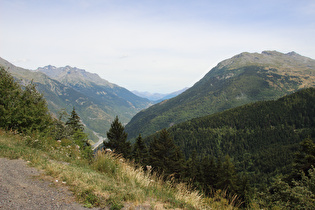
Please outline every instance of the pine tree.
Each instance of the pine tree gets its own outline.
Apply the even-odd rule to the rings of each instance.
[[[51,116],[50,116],[46,101],[41,93],[39,93],[36,89],[36,85],[32,82],[26,86],[25,87],[21,95],[21,99],[20,114],[18,120],[20,127],[22,127],[24,131],[29,130],[33,131],[34,130],[42,131],[48,128],[48,127],[52,122]]]
[[[140,133],[136,140],[132,153],[132,158],[134,159],[135,163],[138,163],[144,166],[145,165],[148,163],[148,149],[146,145],[145,145],[141,135]]]
[[[164,163],[165,162],[164,158],[164,154],[165,148],[162,141],[161,143],[157,137],[154,137],[154,139],[151,143],[149,149],[149,161],[154,170],[155,171],[161,174],[164,171],[162,170],[166,170],[166,167]]]
[[[307,138],[300,143],[300,147],[299,151],[295,154],[295,159],[293,165],[293,169],[289,177],[289,179],[293,180],[293,179],[297,180],[301,179],[301,172],[302,172],[307,175],[308,175],[308,171],[313,167],[315,167],[315,143],[309,138]]]
[[[2,67],[0,67],[0,127],[2,127],[6,129],[12,129],[14,130],[18,128],[17,116],[19,111],[20,102],[20,95],[22,91],[21,87],[15,82],[13,77]]]
[[[159,173],[165,172],[164,173],[164,175],[167,176],[173,174],[178,176],[178,174],[181,170],[182,160],[183,155],[179,152],[179,150],[173,141],[166,129],[163,129],[160,133],[159,138],[155,137],[153,141],[150,145],[150,164],[152,165],[153,169]]]
[[[203,188],[206,194],[210,194],[214,188],[217,182],[218,177],[217,176],[218,171],[217,170],[215,160],[213,156],[209,157],[210,156],[206,156],[202,159],[201,164],[201,168],[202,182]]]
[[[179,147],[177,146],[176,145],[175,152],[175,153],[173,157],[174,163],[172,167],[173,173],[175,178],[177,179],[181,179],[183,178],[184,164],[184,157],[183,153]]]
[[[60,140],[64,138],[70,137],[70,131],[65,124],[65,120],[64,119],[68,116],[69,116],[67,112],[63,109],[58,113],[58,119],[55,119],[54,124],[55,126],[53,132],[54,137],[56,140]]]
[[[217,188],[222,189],[226,189],[229,191],[227,192],[235,193],[237,189],[237,173],[235,167],[231,161],[229,156],[227,154],[224,159],[224,161],[221,168],[218,172],[218,177]]]
[[[186,165],[186,177],[188,177],[191,182],[197,184],[199,175],[200,170],[199,172],[198,168],[199,162],[197,159],[197,154],[196,150],[194,150],[191,155],[189,159],[187,160]]]
[[[83,124],[81,122],[80,118],[76,112],[75,109],[75,107],[73,107],[73,109],[67,122],[66,123],[66,127],[67,125],[70,129],[70,135],[73,135],[75,131],[82,131],[83,133],[84,128]]]
[[[52,122],[52,117],[50,116],[46,102],[42,94],[39,93],[36,89],[36,85],[32,82],[28,85],[23,88],[16,82],[15,82],[13,77],[2,67],[0,69],[0,127],[7,129],[17,130],[23,132],[28,131],[32,131],[36,130],[41,132],[47,129]]]
[[[79,146],[82,156],[83,157],[88,160],[91,161],[93,154],[90,143],[88,141],[88,136],[84,131],[84,126],[81,122],[79,115],[75,112],[75,107],[73,107],[73,109],[66,123],[66,126],[63,130],[62,126],[62,122],[60,125],[61,131],[63,131],[63,135],[62,136],[66,137],[70,137],[75,144]],[[66,112],[61,112],[59,118],[60,122],[62,120],[63,116],[67,114]]]
[[[110,128],[107,134],[108,141],[106,143],[104,140],[104,146],[113,150],[115,150],[116,153],[123,155],[123,157],[128,158],[130,157],[131,150],[131,146],[130,142],[127,141],[127,134],[124,130],[124,126],[119,122],[118,116],[116,116],[116,117],[112,123]]]

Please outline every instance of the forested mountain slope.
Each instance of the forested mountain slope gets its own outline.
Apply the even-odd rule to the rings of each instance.
[[[308,138],[315,139],[315,88],[308,88],[276,100],[256,102],[200,118],[196,118],[174,126],[167,130],[174,137],[174,141],[184,152],[185,156],[189,157],[194,150],[201,157],[210,155],[217,158],[229,155],[234,161],[238,170],[247,174],[253,184],[257,184],[266,183],[269,178],[278,173],[288,173],[296,151],[300,142]],[[153,141],[154,135],[144,139],[147,143]]]
[[[274,51],[265,51],[261,53],[242,53],[220,63],[210,71],[198,82],[193,86],[178,96],[150,107],[140,112],[127,124],[126,129],[129,135],[129,139],[135,138],[140,132],[143,137],[160,130],[190,119],[204,116],[256,101],[276,99],[287,94],[292,93],[302,88],[311,87],[315,87],[315,60],[299,55],[293,52],[285,54]]]
[[[109,128],[112,121],[118,115],[123,123],[127,123],[137,112],[149,106],[150,104],[149,100],[137,96],[126,89],[102,79],[98,75],[89,73],[84,70],[70,67],[70,66],[58,68],[51,66],[40,68],[36,71],[27,70],[13,65],[0,57],[0,65],[5,67],[12,75],[23,83],[27,83],[32,80],[37,85],[37,89],[43,94],[48,104],[49,110],[57,116],[62,109],[66,109],[69,114],[74,106],[86,127],[86,131],[92,136],[95,132],[104,137]],[[93,140],[97,140],[95,136]]]
[[[287,94],[292,93],[302,88],[315,86],[315,60],[299,55],[293,52],[285,54],[274,51],[265,51],[261,53],[242,53],[220,63],[208,73],[198,82],[179,96],[152,106],[133,117],[126,127],[130,139],[134,138],[140,133],[144,136],[151,134],[163,128],[167,128],[175,124],[197,117],[203,116],[256,101],[276,99]]]

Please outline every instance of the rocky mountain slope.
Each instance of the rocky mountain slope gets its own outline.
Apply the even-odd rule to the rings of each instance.
[[[275,51],[265,51],[261,53],[242,53],[231,58],[221,62],[207,73],[202,79],[193,86],[178,96],[169,100],[164,101],[138,113],[126,126],[126,131],[129,135],[130,139],[134,138],[140,133],[144,136],[151,134],[163,128],[166,128],[193,118],[200,117],[256,101],[276,99],[303,88],[315,86],[315,60],[305,57],[293,52],[285,54]]]
[[[5,67],[12,75],[23,83],[27,83],[32,80],[36,84],[39,91],[44,94],[51,112],[56,116],[62,109],[66,109],[69,114],[74,106],[86,127],[86,131],[93,136],[93,140],[97,140],[96,135],[105,137],[108,130],[113,119],[118,116],[122,123],[126,123],[139,111],[151,105],[150,101],[135,95],[126,89],[102,79],[96,74],[92,74],[84,70],[68,66],[59,68],[52,66],[48,66],[39,68],[35,71],[28,70],[15,66],[4,59],[0,58],[0,65]]]
[[[139,97],[134,94],[126,89],[115,84],[113,84],[101,78],[96,74],[90,73],[84,70],[69,66],[56,68],[56,67],[50,65],[35,70],[44,73],[48,76],[73,89],[90,97],[94,98],[98,104],[106,106],[111,109],[120,117],[123,122],[128,122],[132,116],[134,116],[136,112],[148,107],[150,104],[149,100]]]

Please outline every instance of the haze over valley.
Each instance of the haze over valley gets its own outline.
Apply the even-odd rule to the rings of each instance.
[[[0,0],[0,128],[0,162],[4,158],[25,160],[42,170],[57,185],[67,185],[78,201],[87,208],[124,209],[314,209],[315,201],[315,6],[314,0],[242,0],[238,1],[192,0],[136,0],[56,0],[52,1]],[[0,208],[8,209],[13,202],[4,196],[15,197],[9,187],[4,194],[0,193]],[[36,209],[44,209],[42,204],[34,204]],[[26,195],[28,189],[22,188],[21,192]],[[20,208],[28,208],[26,203]]]

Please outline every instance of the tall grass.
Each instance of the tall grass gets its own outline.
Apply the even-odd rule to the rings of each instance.
[[[153,210],[156,207],[162,208],[197,209],[232,209],[234,208],[229,199],[224,198],[222,194],[213,199],[205,198],[200,192],[193,190],[187,185],[183,183],[177,183],[170,179],[165,181],[159,176],[150,171],[146,171],[132,163],[113,153],[108,153],[98,152],[91,163],[83,159],[77,148],[66,141],[59,143],[43,136],[26,136],[14,135],[0,130],[0,156],[11,158],[22,158],[31,162],[32,165],[44,170],[47,175],[60,183],[68,185],[75,195],[79,202],[88,207],[96,206],[103,207],[109,207],[112,209],[120,209],[124,206],[134,207],[144,205],[142,204],[150,205]]]
[[[141,167],[137,167],[132,163],[125,160],[119,156],[112,153],[106,153],[98,152],[92,166],[94,169],[115,178],[116,182],[120,184],[125,186],[129,190],[126,195],[120,196],[125,198],[129,201],[133,200],[138,203],[142,203],[148,200],[148,196],[153,198],[156,200],[161,200],[166,203],[166,205],[177,207],[196,208],[204,206],[203,202],[202,197],[197,191],[191,192],[186,185],[182,184],[176,184],[170,180],[165,182],[161,177],[151,173],[151,171],[144,171]]]

